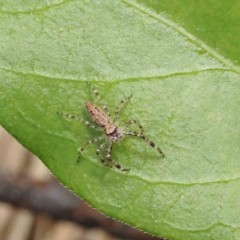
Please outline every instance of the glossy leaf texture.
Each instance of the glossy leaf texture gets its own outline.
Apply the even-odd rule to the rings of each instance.
[[[240,151],[240,119],[239,68],[221,52],[205,44],[204,38],[195,36],[173,21],[174,17],[170,20],[156,7],[161,5],[160,1],[154,6],[149,7],[148,2],[122,1],[56,1],[28,2],[7,1],[1,3],[0,40],[0,123],[5,128],[28,149],[38,156],[61,181],[65,185],[101,212],[155,235],[173,239],[240,239],[240,221],[239,217],[240,205],[240,165],[239,161]],[[129,137],[114,145],[112,157],[124,167],[130,168],[130,172],[126,173],[104,167],[97,157],[95,151],[99,143],[88,147],[80,163],[76,163],[78,148],[91,138],[101,135],[101,133],[88,128],[83,124],[57,115],[56,111],[64,111],[90,120],[83,103],[89,100],[98,104],[85,81],[91,82],[109,106],[114,116],[114,109],[121,99],[133,94],[132,98],[120,113],[120,126],[132,119],[139,120],[144,127],[145,134],[165,151],[165,158],[139,138]]]

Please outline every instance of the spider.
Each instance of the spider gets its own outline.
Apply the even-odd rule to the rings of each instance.
[[[111,158],[111,152],[113,147],[113,143],[118,142],[123,139],[124,135],[136,136],[144,140],[148,144],[154,148],[164,157],[164,154],[160,148],[160,147],[156,146],[154,142],[150,141],[144,134],[142,125],[138,121],[134,120],[130,120],[122,127],[118,127],[119,115],[119,110],[123,107],[125,103],[131,99],[132,95],[124,99],[122,99],[118,106],[115,109],[115,119],[113,122],[110,116],[109,110],[105,103],[102,100],[100,96],[98,91],[94,89],[92,85],[88,82],[87,82],[93,92],[101,105],[102,109],[89,101],[85,102],[85,106],[88,112],[92,119],[98,126],[96,126],[85,120],[68,113],[58,112],[58,114],[62,115],[69,118],[77,120],[92,128],[96,130],[103,131],[103,135],[92,139],[87,141],[82,147],[78,149],[78,157],[77,162],[79,162],[81,157],[82,153],[87,146],[95,142],[102,140],[108,140],[103,143],[96,149],[96,153],[100,159],[103,165],[111,168],[114,166],[121,171],[129,171],[129,169],[121,167],[116,161]],[[139,128],[140,132],[132,131],[126,131],[126,128],[134,124]],[[106,160],[102,157],[101,152],[105,147],[106,151]]]

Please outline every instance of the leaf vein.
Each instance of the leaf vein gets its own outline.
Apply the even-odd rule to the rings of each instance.
[[[111,83],[116,83],[124,81],[136,81],[144,79],[144,80],[163,79],[171,77],[186,75],[195,75],[199,73],[206,72],[222,71],[227,72],[225,71],[231,72],[235,72],[231,69],[227,68],[204,68],[206,69],[201,69],[193,71],[179,72],[173,72],[168,74],[162,75],[150,76],[146,76],[132,77],[120,79],[111,80]],[[60,78],[52,76],[49,76],[37,73],[33,73],[21,72],[10,69],[9,69],[2,67],[0,69],[7,72],[11,72],[17,75],[36,77],[38,77],[48,79],[64,81],[84,81],[86,80],[81,80],[78,78]],[[104,80],[98,79],[100,80],[95,80],[93,81],[102,82],[107,82]]]

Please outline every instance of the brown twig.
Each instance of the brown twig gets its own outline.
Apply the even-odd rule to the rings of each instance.
[[[36,213],[43,213],[49,215],[54,219],[71,221],[79,224],[87,228],[99,227],[113,235],[120,238],[139,240],[160,240],[160,238],[154,237],[142,232],[127,225],[106,217],[90,207],[84,202],[56,181],[52,181],[48,183],[37,183],[29,180],[27,177],[23,176],[14,177],[0,172],[0,201],[4,201],[18,207],[22,207],[30,210]]]

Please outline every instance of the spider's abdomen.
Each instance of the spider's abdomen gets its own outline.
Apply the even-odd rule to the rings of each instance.
[[[96,106],[92,103],[90,102],[86,102],[85,105],[90,115],[94,122],[100,126],[101,127],[102,127],[106,126],[109,122],[109,118],[107,114],[102,110]]]

